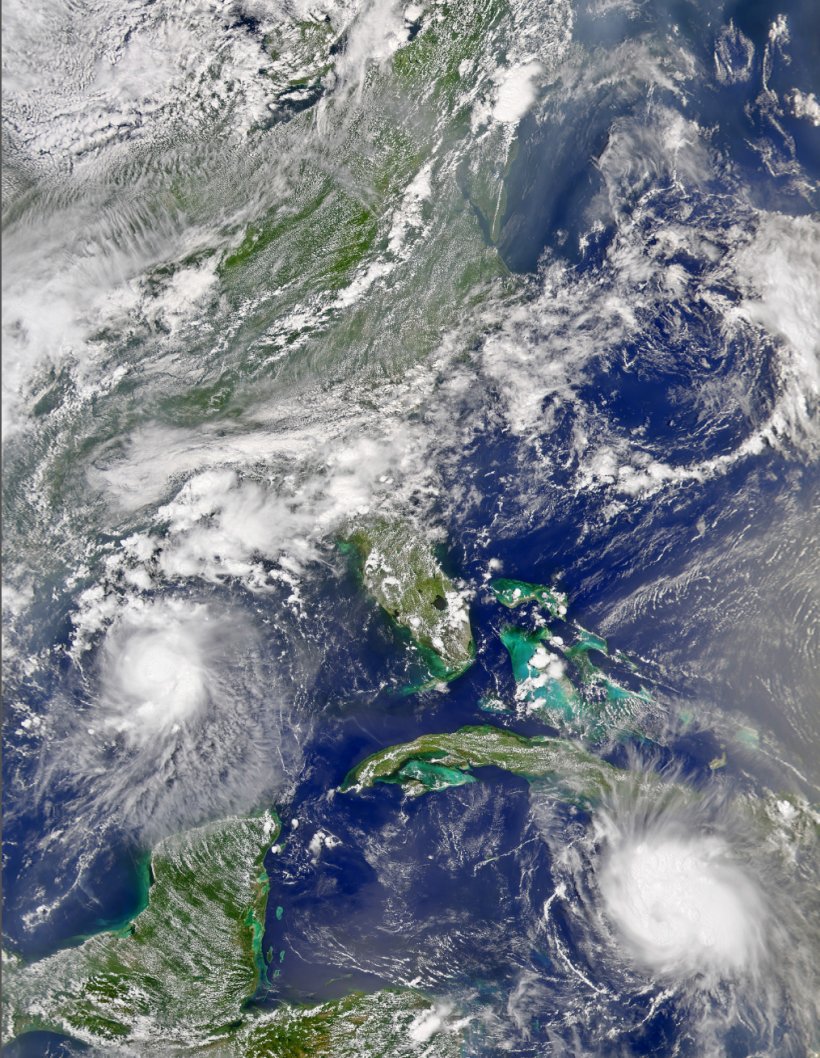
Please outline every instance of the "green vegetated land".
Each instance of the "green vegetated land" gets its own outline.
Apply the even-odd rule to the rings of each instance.
[[[260,949],[269,887],[262,859],[279,832],[279,822],[269,813],[253,818],[232,818],[162,841],[152,856],[153,881],[147,907],[124,929],[94,936],[83,943],[29,964],[7,954],[4,959],[3,1036],[7,1040],[31,1030],[50,1029],[115,1052],[145,1055],[218,1055],[222,1058],[302,1058],[325,1055],[335,1058],[377,1058],[386,1054],[409,1057],[418,1051],[411,1027],[434,1015],[434,1003],[413,989],[351,994],[337,1001],[310,1006],[282,1005],[273,1009],[248,1004],[260,988],[266,968]],[[458,1033],[432,1028],[428,1035],[437,1034],[436,1053],[454,1058],[459,1052]]]
[[[382,750],[372,755],[355,767],[344,780],[342,791],[361,790],[377,783],[399,783],[408,793],[417,794],[474,781],[473,770],[493,766],[551,786],[562,799],[585,806],[597,803],[618,785],[632,780],[629,772],[610,765],[569,740],[538,736],[528,738],[508,730],[488,725],[463,727],[455,732],[423,735],[413,741]]]
[[[377,519],[358,524],[346,538],[345,545],[355,556],[364,588],[397,625],[406,630],[421,653],[434,679],[447,681],[455,678],[471,665],[476,655],[466,600],[442,569],[430,544],[404,522]]]

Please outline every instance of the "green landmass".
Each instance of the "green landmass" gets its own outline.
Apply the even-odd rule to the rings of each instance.
[[[176,428],[213,427],[218,437],[237,437],[259,428],[275,391],[286,408],[342,388],[345,409],[385,406],[384,387],[407,379],[412,365],[423,364],[456,327],[468,359],[471,319],[479,329],[479,306],[490,291],[515,298],[520,287],[488,240],[473,198],[458,174],[466,171],[486,188],[486,208],[492,212],[501,192],[497,131],[477,144],[470,122],[475,100],[492,89],[488,75],[502,59],[515,24],[508,4],[497,0],[467,0],[463,3],[424,5],[421,31],[386,62],[365,65],[360,83],[332,84],[342,22],[332,25],[323,16],[281,11],[262,46],[276,59],[268,73],[278,103],[295,90],[328,88],[321,102],[302,111],[261,117],[238,152],[195,144],[151,196],[146,208],[192,234],[192,241],[158,254],[141,280],[143,308],[101,326],[91,340],[112,364],[163,363],[161,371],[125,371],[94,403],[93,416],[76,396],[70,376],[43,374],[36,414],[50,422],[16,459],[13,474],[22,477],[43,466],[36,505],[60,506],[101,453],[118,451],[123,438],[160,423]],[[96,539],[102,500],[71,509],[74,531],[70,535],[42,522],[34,508],[7,528],[60,584],[78,539]],[[201,269],[214,277],[189,315],[162,303],[180,274]],[[271,453],[272,479],[315,469]],[[111,170],[111,187],[129,182],[129,162],[123,157]],[[183,329],[171,344],[186,354],[164,365],[168,334],[178,326]],[[413,181],[428,174],[430,191],[414,197]]]
[[[491,582],[491,588],[497,599],[501,604],[509,608],[514,608],[532,600],[554,617],[562,617],[566,615],[568,604],[568,598],[566,594],[554,588],[518,580],[503,578],[497,578]]]
[[[407,631],[420,652],[432,676],[437,680],[449,681],[461,674],[474,661],[475,649],[466,600],[442,569],[430,544],[416,533],[408,523],[379,519],[357,525],[343,543],[356,556],[363,585],[371,596],[396,624]]]
[[[463,1032],[458,1024],[448,1026],[446,1012],[439,1012],[428,998],[413,989],[388,989],[372,994],[354,993],[337,1001],[310,1008],[284,1007],[263,1017],[240,1036],[230,1058],[347,1058],[458,1058],[462,1054]]]
[[[185,1047],[193,1040],[218,1039],[233,1031],[245,1005],[258,988],[264,967],[260,946],[268,891],[261,862],[280,825],[268,812],[260,817],[222,821],[164,840],[154,851],[151,864],[154,879],[147,906],[126,928],[97,935],[80,944],[28,965],[13,960],[4,973],[4,1026],[9,1036],[39,1027],[64,1032],[88,1042],[115,1041],[143,1046]]]
[[[488,241],[484,220],[463,180],[451,179],[423,207],[425,223],[439,217],[426,239],[425,259],[421,262],[391,244],[394,224],[405,208],[402,200],[413,178],[445,148],[451,150],[470,133],[470,87],[480,72],[482,52],[492,44],[486,35],[510,16],[509,5],[498,0],[468,0],[463,4],[437,4],[425,14],[423,31],[395,53],[391,63],[370,68],[361,87],[368,104],[360,107],[347,92],[330,92],[323,110],[324,138],[331,147],[334,164],[318,163],[311,151],[288,157],[295,142],[303,142],[315,120],[311,109],[271,131],[273,139],[282,141],[289,164],[286,192],[236,232],[221,257],[218,273],[227,291],[241,292],[263,280],[276,305],[253,311],[241,333],[270,333],[263,345],[278,359],[282,351],[318,339],[346,359],[352,346],[379,347],[386,342],[414,359],[426,355],[439,341],[443,324],[452,324],[454,306],[462,310],[482,298],[488,284],[509,273]],[[270,43],[275,58],[273,78],[284,99],[295,90],[311,89],[322,95],[322,81],[334,63],[332,50],[341,43],[322,19],[283,24]],[[506,169],[497,174],[499,144],[492,144],[469,166],[490,170],[486,193],[493,202],[500,194]],[[358,297],[344,294],[373,261],[388,283],[365,281],[371,308],[364,316],[358,309]],[[293,328],[281,329],[293,312]]]
[[[423,735],[413,741],[384,749],[365,759],[347,775],[341,787],[342,791],[359,791],[380,782],[400,784],[408,794],[416,795],[474,781],[471,771],[483,767],[494,766],[552,787],[561,799],[586,807],[596,804],[619,784],[634,781],[628,772],[609,764],[570,741],[543,736],[525,737],[508,730],[487,725],[463,727],[455,732]]]
[[[251,1003],[267,971],[261,947],[269,885],[261,860],[279,832],[279,821],[268,813],[251,819],[233,818],[163,841],[152,854],[153,881],[147,906],[126,928],[93,936],[81,944],[28,964],[6,953],[3,960],[3,1036],[6,1041],[32,1030],[52,1030],[104,1049],[104,1053],[149,1056],[211,1056],[215,1058],[380,1058],[385,1055],[403,1058],[422,1053],[418,1040],[433,1037],[437,1055],[455,1058],[460,1053],[459,1034],[437,1020],[433,1002],[415,990],[386,990],[369,995],[357,992],[335,1001],[311,1006],[281,1005],[272,1009]],[[422,1032],[412,1031],[432,1019]]]

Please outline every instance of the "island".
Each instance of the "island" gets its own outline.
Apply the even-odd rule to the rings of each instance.
[[[341,785],[341,792],[359,792],[378,783],[399,784],[407,795],[414,796],[476,781],[473,770],[492,766],[511,772],[550,788],[562,800],[587,808],[597,804],[618,786],[636,782],[636,775],[612,765],[568,740],[543,736],[526,737],[509,730],[489,725],[463,727],[451,733],[425,734],[412,741],[381,750],[365,759],[350,771]],[[654,777],[640,776],[637,781],[655,782]]]

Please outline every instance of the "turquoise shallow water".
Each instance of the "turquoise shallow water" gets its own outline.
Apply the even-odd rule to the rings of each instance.
[[[815,1047],[818,681],[818,177],[817,39],[807,4],[371,3],[315,4],[9,5],[5,19],[4,194],[4,929],[7,951],[35,961],[131,918],[145,901],[144,865],[152,847],[204,823],[278,807],[288,836],[263,861],[271,892],[262,944],[261,1010],[282,1010],[390,988],[418,990],[435,1014],[399,1022],[406,1054],[644,1054],[809,1055]],[[590,805],[505,765],[431,761],[440,789],[414,798],[406,780],[430,775],[431,759],[412,760],[400,781],[337,795],[351,767],[387,747],[481,723],[529,737],[553,734],[636,777],[636,786]],[[701,943],[684,923],[709,915],[727,877],[745,898],[723,910],[752,941]],[[647,866],[705,874],[711,884],[673,921]],[[489,586],[503,576],[566,592],[567,613],[536,599],[510,609]],[[148,1017],[122,1053],[162,1053],[170,1030]],[[654,775],[690,793],[671,805],[645,794]],[[649,894],[636,910],[618,901],[623,878]],[[27,1010],[18,1025],[67,1029]],[[646,943],[643,912],[661,923]],[[37,1004],[57,1009],[45,982]]]

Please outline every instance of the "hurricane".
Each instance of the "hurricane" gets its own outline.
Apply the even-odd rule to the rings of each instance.
[[[111,714],[105,721],[106,726],[127,734],[128,741],[140,742],[157,732],[178,731],[187,719],[193,719],[209,698],[208,674],[204,659],[214,646],[203,634],[207,627],[192,616],[182,620],[172,614],[149,614],[144,622],[139,620],[129,627],[126,621],[106,642],[102,669],[103,695],[110,704]]]
[[[160,835],[179,828],[181,822],[198,823],[222,812],[262,805],[298,755],[299,687],[289,680],[287,665],[271,663],[264,655],[269,647],[244,615],[231,615],[198,603],[169,600],[120,613],[107,631],[90,682],[91,709],[82,716],[87,726],[78,730],[75,762],[87,769],[87,789],[95,787],[100,813],[122,812],[131,824]]]
[[[742,872],[727,862],[726,851],[718,842],[647,835],[642,841],[613,849],[602,879],[602,893],[607,910],[640,960],[662,975],[680,971],[736,970],[754,960],[759,943],[761,909],[757,895]]]
[[[816,942],[802,943],[813,931],[817,864],[816,819],[810,806],[732,784],[717,788],[683,781],[678,765],[661,769],[661,782],[649,758],[634,767],[632,780],[602,805],[590,827],[558,825],[540,795],[534,802],[536,818],[558,865],[555,886],[542,909],[552,945],[565,952],[574,972],[586,978],[590,996],[596,993],[596,981],[617,982],[617,990],[602,989],[599,1010],[590,1008],[582,1018],[588,1024],[622,1005],[635,1010],[636,1020],[657,1017],[664,1007],[672,1025],[684,1010],[696,1053],[713,1054],[755,1046],[799,1055],[808,1044],[816,1010],[810,954]],[[572,945],[560,921],[567,911]],[[653,996],[648,1015],[643,1006],[647,993]],[[572,910],[576,901],[585,909],[582,915]]]

